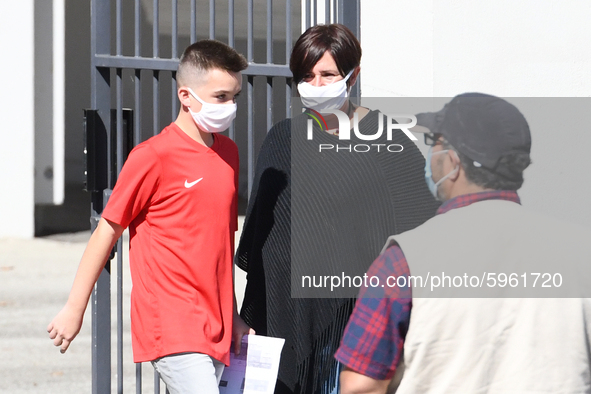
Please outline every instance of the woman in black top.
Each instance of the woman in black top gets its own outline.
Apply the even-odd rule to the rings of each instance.
[[[386,121],[379,112],[354,105],[347,97],[360,72],[361,48],[355,36],[342,24],[311,26],[297,41],[291,54],[290,67],[303,104],[309,111],[278,123],[269,131],[258,156],[254,182],[236,260],[237,265],[247,272],[247,283],[241,315],[258,334],[286,338],[275,393],[329,393],[333,391],[338,377],[338,366],[333,357],[353,306],[359,283],[330,290],[331,281],[315,288],[325,276],[351,277],[362,276],[379,253],[387,237],[414,228],[433,216],[438,205],[430,193],[424,180],[424,159],[414,143],[400,130],[395,130],[390,141],[385,133],[376,141],[360,140],[352,131],[350,140],[339,139],[339,120],[336,115],[324,114],[320,119],[319,112],[338,109],[353,122],[357,117],[359,133],[372,136]]]

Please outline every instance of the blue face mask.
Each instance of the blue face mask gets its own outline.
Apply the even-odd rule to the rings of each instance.
[[[437,187],[435,183],[432,178],[431,164],[432,152],[432,147],[430,147],[428,151],[427,157],[426,159],[424,171],[425,175],[425,180],[430,191],[433,196],[437,197]]]
[[[427,155],[425,167],[424,171],[425,173],[425,180],[429,189],[431,193],[435,198],[439,200],[438,188],[444,181],[455,173],[460,168],[457,166],[449,173],[443,177],[437,182],[435,183],[432,178],[431,164],[431,160],[433,156],[446,153],[450,150],[443,150],[433,153],[432,150],[433,147],[430,147]]]

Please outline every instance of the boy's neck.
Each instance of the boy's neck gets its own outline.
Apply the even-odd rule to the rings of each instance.
[[[214,137],[212,133],[208,133],[200,130],[195,123],[192,117],[189,119],[181,113],[177,118],[174,123],[184,132],[191,138],[197,142],[207,147],[211,147],[214,142]]]

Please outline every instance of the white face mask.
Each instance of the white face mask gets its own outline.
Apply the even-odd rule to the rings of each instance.
[[[305,107],[320,111],[328,109],[340,109],[344,104],[348,96],[348,90],[346,84],[347,81],[354,71],[353,68],[344,79],[332,83],[324,86],[314,86],[307,82],[300,82],[298,85],[298,91],[301,97],[302,103]]]
[[[189,107],[189,111],[200,130],[210,133],[216,133],[221,132],[227,129],[235,118],[237,107],[236,103],[226,104],[218,104],[206,103],[193,92],[191,88],[187,89],[193,97],[203,105],[199,112],[193,112]]]

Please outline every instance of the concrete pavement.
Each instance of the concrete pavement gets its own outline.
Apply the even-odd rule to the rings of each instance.
[[[62,355],[48,337],[46,326],[65,303],[79,262],[89,237],[89,232],[63,234],[30,240],[16,239],[0,239],[0,393],[18,394],[41,393],[91,393],[91,349],[90,308],[87,309],[82,329],[66,353]],[[124,251],[123,277],[124,323],[123,339],[124,343],[124,393],[136,393],[135,365],[131,358],[129,311],[129,297],[131,286],[126,251]],[[117,392],[116,365],[116,267],[112,267],[112,392]],[[154,393],[153,384],[154,378],[152,365],[144,363],[142,367],[142,393]],[[237,268],[236,275],[237,299],[241,304],[246,275]],[[164,393],[163,383],[160,391]]]

